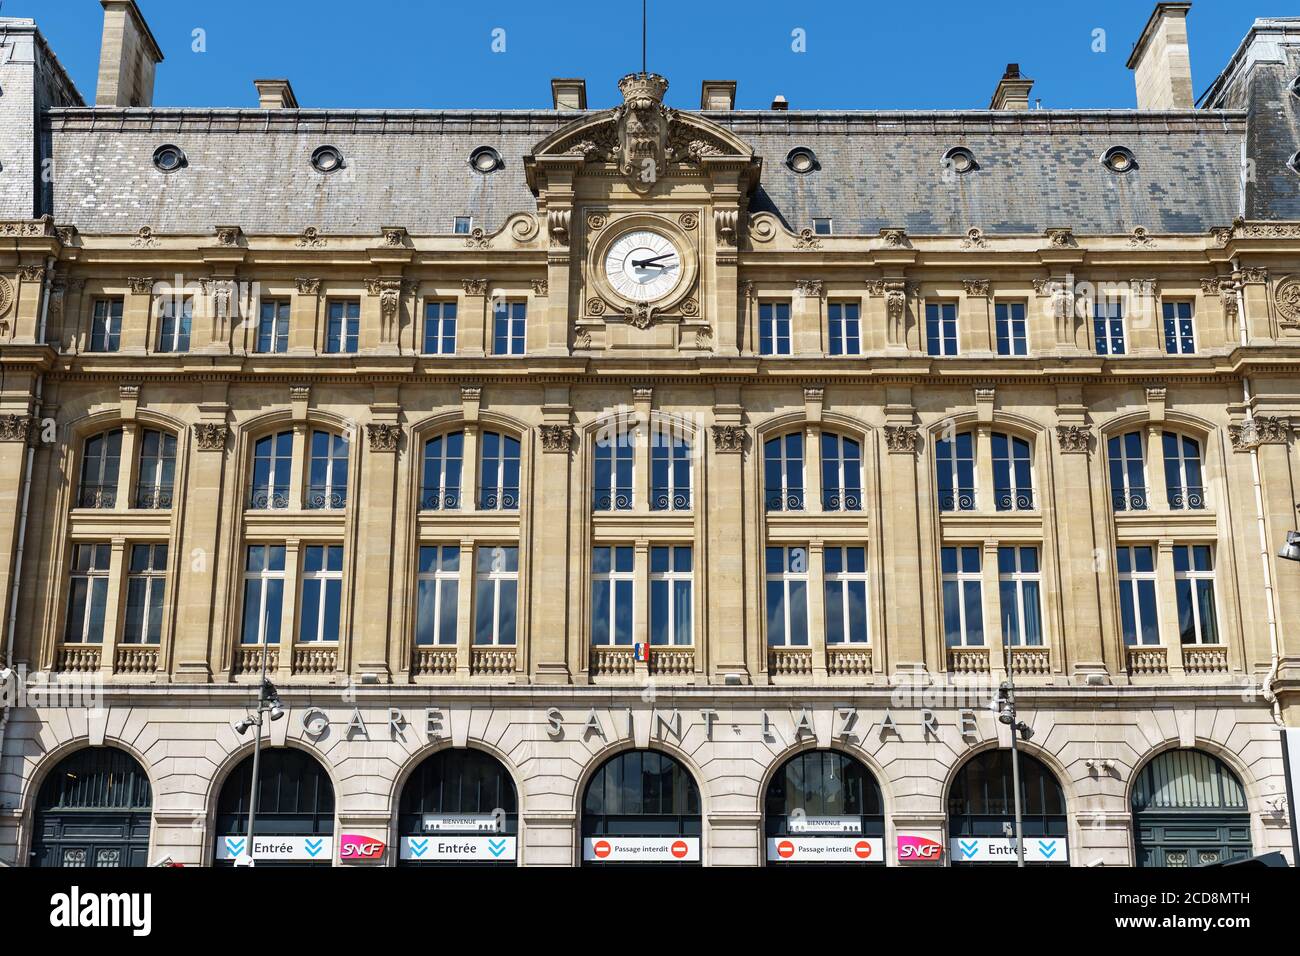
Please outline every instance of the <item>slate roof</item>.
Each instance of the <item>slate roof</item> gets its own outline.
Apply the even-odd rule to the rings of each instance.
[[[1230,222],[1240,211],[1240,151],[1246,135],[1246,113],[1234,110],[1204,110],[1170,113],[1126,111],[932,112],[708,112],[704,116],[735,131],[763,157],[762,181],[751,208],[775,212],[794,230],[811,225],[812,217],[831,216],[837,234],[876,234],[881,227],[905,227],[912,235],[959,234],[976,225],[988,234],[1039,233],[1051,226],[1072,226],[1077,234],[1125,234],[1140,225],[1155,233],[1199,233]],[[46,204],[58,222],[74,222],[83,232],[130,233],[147,224],[158,232],[208,232],[214,224],[239,223],[247,234],[294,233],[313,225],[328,233],[377,233],[381,225],[402,225],[415,234],[449,233],[455,216],[470,215],[488,232],[499,228],[510,214],[537,208],[523,178],[522,160],[543,137],[585,114],[550,111],[299,111],[69,108],[49,111],[44,122],[56,165]],[[344,171],[326,176],[309,165],[311,150],[326,142],[340,147],[348,163]],[[466,158],[477,145],[493,145],[504,157],[505,168],[485,177],[470,170]],[[971,148],[980,168],[945,180],[942,155],[955,144]],[[156,146],[171,142],[186,150],[188,167],[163,175],[150,162]],[[1099,157],[1112,145],[1125,145],[1136,154],[1137,168],[1118,176],[1103,168]],[[821,169],[800,177],[783,165],[788,151],[796,145],[813,148]]]

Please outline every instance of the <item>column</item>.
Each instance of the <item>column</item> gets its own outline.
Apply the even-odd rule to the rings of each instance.
[[[295,282],[295,293],[291,299],[289,325],[288,348],[289,354],[311,355],[315,353],[318,347],[319,332],[322,326],[320,311],[320,294],[321,280],[317,278],[297,278]]]
[[[291,511],[302,511],[304,501],[305,463],[310,450],[308,444],[307,423],[301,419],[293,422],[292,452],[289,488],[286,508]]]
[[[717,680],[722,673],[744,674],[750,681],[762,666],[752,655],[766,652],[755,644],[759,636],[752,636],[750,654],[746,654],[747,626],[758,619],[757,610],[747,615],[745,565],[746,541],[745,488],[746,429],[741,423],[740,389],[733,386],[715,387],[713,418],[710,434],[700,438],[707,443],[707,507],[703,515],[707,548],[707,624],[699,630],[707,635],[712,679]],[[756,560],[762,561],[762,547],[759,541]]]
[[[651,473],[653,406],[653,388],[633,388],[635,419],[633,473],[633,511],[644,513],[651,511]]]
[[[821,305],[824,286],[822,280],[803,279],[796,282],[792,306],[792,351],[794,355],[817,356],[824,354],[823,337],[823,326]]]
[[[976,476],[975,505],[977,511],[995,511],[996,505],[992,458],[991,425],[987,423],[980,423],[975,430],[975,470]]]
[[[909,387],[888,387],[887,393],[885,437],[886,453],[881,456],[882,499],[890,510],[887,518],[881,521],[883,554],[888,556],[884,569],[885,635],[874,645],[879,649],[887,648],[890,658],[888,665],[891,672],[926,669],[925,632],[923,621],[926,614],[922,601],[917,452],[922,439],[917,427],[912,423],[914,416]]]
[[[983,541],[981,559],[982,623],[990,658],[990,672],[993,680],[999,682],[1005,678],[1007,670],[1007,653],[1001,627],[1001,609],[998,562],[999,540],[987,539]]]
[[[101,648],[101,673],[107,677],[113,673],[115,666],[116,647],[119,642],[123,619],[126,585],[126,540],[124,536],[112,536],[110,543],[110,559],[103,636]]]
[[[804,481],[805,495],[804,510],[809,513],[821,513],[823,509],[820,447],[821,435],[820,428],[814,424],[808,424],[804,430]]]
[[[1156,581],[1160,639],[1166,650],[1169,673],[1177,678],[1184,675],[1181,645],[1173,559],[1173,539],[1162,538],[1157,541],[1156,572]]]
[[[1090,475],[1090,449],[1095,440],[1083,419],[1083,406],[1075,403],[1078,394],[1071,393],[1064,396],[1070,403],[1058,408],[1058,424],[1056,428],[1055,489],[1038,488],[1044,503],[1045,521],[1055,521],[1055,537],[1060,557],[1059,575],[1064,634],[1053,637],[1059,644],[1054,650],[1055,660],[1062,661],[1067,647],[1074,657],[1070,662],[1073,678],[1081,681],[1087,674],[1108,672],[1102,637],[1100,602],[1100,573],[1113,573],[1113,556],[1102,556],[1105,560],[1099,562],[1096,549],[1102,546],[1095,535],[1094,512],[1099,508],[1109,509],[1109,500],[1095,501]]]
[[[401,427],[397,422],[397,388],[376,386],[371,412],[372,420],[366,427],[368,443],[361,473],[363,478],[359,496],[357,544],[359,584],[354,593],[360,597],[354,609],[354,667],[356,671],[375,673],[385,682],[390,678],[388,655],[394,563],[393,548],[397,453],[401,438]]]
[[[285,553],[282,608],[281,615],[278,666],[276,672],[276,679],[285,680],[293,674],[293,664],[298,635],[296,629],[297,614],[300,592],[301,543],[299,539],[291,538],[284,541]]]
[[[1145,479],[1147,486],[1147,507],[1152,510],[1168,510],[1169,505],[1165,480],[1165,462],[1163,448],[1163,424],[1154,422],[1147,425],[1146,432],[1146,444]]]
[[[961,344],[961,352],[983,355],[993,355],[995,339],[992,327],[992,310],[989,298],[990,280],[984,279],[964,280],[963,286],[965,294],[961,304],[962,311],[960,332],[964,340]]]
[[[525,568],[530,580],[528,595],[532,610],[530,625],[526,629],[531,645],[529,649],[536,681],[540,683],[569,683],[571,675],[567,644],[569,629],[569,602],[556,598],[569,593],[570,569],[565,558],[569,553],[569,525],[572,502],[572,460],[576,438],[571,423],[568,386],[557,385],[545,387],[542,412],[543,422],[533,447],[541,453],[535,457],[529,511],[533,532],[531,559]]]
[[[473,638],[473,599],[476,559],[475,538],[462,538],[459,543],[460,549],[460,561],[458,578],[456,636],[456,670],[458,679],[466,679],[470,674],[470,668]]]
[[[125,421],[122,426],[122,434],[115,500],[113,510],[122,511],[132,508],[135,503],[135,487],[138,458],[139,427],[135,421]]]
[[[827,660],[825,600],[824,540],[813,539],[808,542],[808,582],[807,586],[809,642],[811,651],[814,683],[824,683],[827,678]]]
[[[457,340],[457,355],[482,356],[486,354],[486,343],[490,341],[490,332],[486,329],[490,318],[488,314],[488,280],[483,278],[462,279],[463,295],[458,303]]]
[[[633,643],[649,644],[650,584],[649,559],[649,539],[635,539],[634,544],[634,596]],[[647,661],[635,661],[635,673],[638,680],[643,680],[649,676],[648,652]]]
[[[121,354],[144,354],[148,348],[152,325],[151,316],[154,300],[152,291],[154,283],[152,277],[134,277],[128,279],[130,293],[124,297],[120,350]]]
[[[35,416],[28,413],[29,401],[27,389],[33,383],[18,373],[12,386],[22,394],[13,396],[22,402],[21,406],[12,406],[0,413],[0,621],[9,621],[13,596],[13,575],[17,557],[17,542],[19,518],[22,511],[24,485],[29,448],[29,435],[34,436],[39,424]]]
[[[218,535],[224,498],[224,472],[227,426],[224,421],[227,411],[223,404],[206,401],[200,408],[201,421],[193,426],[194,449],[189,458],[188,477],[184,493],[188,499],[204,506],[187,509],[182,554],[188,570],[177,581],[175,672],[179,680],[207,682],[212,676],[213,660],[211,642],[213,631],[213,609],[217,578]],[[215,387],[212,395],[205,393],[205,399],[215,398],[217,392],[224,398],[224,385]],[[242,568],[242,554],[235,554],[235,568]]]

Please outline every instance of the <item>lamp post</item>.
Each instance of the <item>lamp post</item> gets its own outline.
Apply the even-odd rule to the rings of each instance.
[[[255,728],[253,761],[251,777],[246,850],[248,867],[256,864],[253,853],[255,817],[257,806],[262,728],[265,722],[264,715],[269,714],[272,721],[282,719],[284,713],[277,689],[267,678],[267,649],[264,644],[262,652],[261,671],[257,705],[254,711],[236,724],[236,730],[242,735],[251,728]]]
[[[1014,832],[1017,861],[1017,867],[1023,868],[1025,864],[1017,736],[1021,735],[1027,740],[1033,736],[1032,729],[1017,717],[1014,693],[1013,671],[1009,643],[1004,648],[1007,679],[1000,684],[997,701],[1000,722],[1009,726],[1011,733],[1011,756],[1013,784]]]

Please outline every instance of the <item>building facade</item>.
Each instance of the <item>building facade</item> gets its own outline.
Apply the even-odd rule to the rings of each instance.
[[[0,124],[16,133],[0,165],[0,606],[10,684],[0,725],[0,865],[228,864],[246,856],[251,711],[266,672],[280,703],[263,736],[258,864],[888,863],[1006,863],[1010,732],[989,703],[1011,681],[1022,722],[1026,858],[1045,865],[1193,865],[1292,847],[1278,729],[1300,717],[1300,567],[1276,557],[1300,501],[1300,178],[1296,172],[1300,20],[1258,20],[1199,108],[1192,109],[1183,4],[1159,4],[1134,51],[1137,111],[1028,110],[1030,81],[1009,67],[987,111],[903,113],[734,110],[734,84],[705,82],[699,112],[666,108],[663,77],[630,73],[616,109],[588,110],[582,80],[554,80],[554,109],[499,112],[328,111],[299,108],[287,81],[257,81],[261,109],[163,109],[150,106],[158,48],[134,3],[107,0],[97,104],[86,107],[31,21],[3,20]]]

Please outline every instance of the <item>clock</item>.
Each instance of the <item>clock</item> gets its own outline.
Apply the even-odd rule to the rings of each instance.
[[[620,236],[609,248],[605,255],[604,268],[606,278],[612,289],[624,298],[635,303],[649,303],[658,301],[671,294],[682,283],[683,265],[677,246],[661,233],[646,229],[638,229]]]

